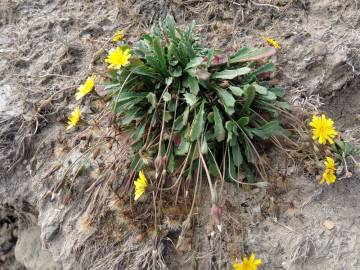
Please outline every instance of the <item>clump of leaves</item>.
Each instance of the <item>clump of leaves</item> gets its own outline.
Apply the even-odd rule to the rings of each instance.
[[[349,142],[347,142],[343,140],[336,140],[334,144],[331,145],[331,151],[335,157],[336,161],[342,166],[339,166],[338,173],[340,173],[344,172],[347,178],[352,176],[352,173],[349,171],[348,166],[348,161],[350,161],[354,166],[355,164],[355,170],[358,166],[358,163],[355,158],[359,156],[360,156],[360,148],[357,147]]]
[[[262,142],[274,141],[275,136],[286,136],[287,132],[282,125],[281,117],[283,112],[288,110],[288,105],[282,98],[285,92],[280,88],[269,83],[270,74],[274,69],[274,64],[266,59],[275,53],[275,49],[270,47],[262,48],[241,48],[237,50],[217,50],[202,47],[199,36],[193,34],[194,22],[184,31],[176,26],[172,17],[169,17],[140,41],[136,47],[132,49],[130,63],[121,69],[111,71],[111,83],[107,87],[113,98],[113,109],[117,116],[118,124],[131,134],[134,157],[131,166],[135,173],[153,162],[156,170],[156,178],[170,174],[178,179],[195,176],[199,168],[206,170],[208,181],[211,176],[231,181],[240,181],[246,177],[248,182],[255,182],[256,176],[266,180],[265,162],[261,157]]]

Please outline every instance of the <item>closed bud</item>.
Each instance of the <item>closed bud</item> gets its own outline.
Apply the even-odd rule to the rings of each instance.
[[[163,168],[162,174],[162,178],[165,178],[167,175],[167,171],[164,169]]]
[[[220,87],[223,88],[228,88],[230,84],[228,80],[224,80],[220,83]]]
[[[168,158],[165,154],[162,158],[162,164],[163,168],[166,168],[167,167],[168,159]]]
[[[220,218],[222,211],[220,207],[215,204],[213,204],[211,210],[212,215],[217,218]]]
[[[157,178],[159,174],[159,172],[162,166],[162,159],[160,155],[158,154],[154,162],[155,168],[155,177]]]

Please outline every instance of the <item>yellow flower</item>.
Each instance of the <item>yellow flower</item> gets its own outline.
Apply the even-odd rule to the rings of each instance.
[[[142,195],[146,190],[148,185],[148,182],[145,175],[144,174],[142,169],[139,173],[139,178],[134,182],[135,188],[135,196],[134,200],[137,201]]]
[[[75,95],[77,101],[78,100],[80,99],[89,93],[90,92],[91,92],[94,87],[95,83],[95,75],[88,77],[85,83],[79,86],[78,91]]]
[[[255,259],[255,254],[251,254],[251,255],[249,259],[245,257],[241,263],[236,263],[238,262],[233,263],[233,266],[234,270],[257,270],[259,265],[263,264],[262,263],[261,259]]]
[[[336,177],[335,172],[336,171],[335,164],[334,160],[330,157],[326,157],[326,161],[324,161],[325,169],[323,176],[320,182],[321,185],[325,180],[328,185],[329,185],[335,182],[336,181]]]
[[[118,47],[114,50],[110,51],[108,56],[105,61],[106,62],[110,64],[109,67],[111,69],[119,69],[129,63],[129,59],[131,56],[129,49],[127,49],[124,51],[119,47]]]
[[[338,134],[334,126],[334,122],[331,118],[327,119],[325,115],[320,116],[322,117],[316,116],[314,115],[311,122],[310,123],[311,128],[312,126],[313,138],[314,140],[318,140],[320,144],[326,144],[328,140],[328,142],[333,145],[334,141],[333,140],[336,136]]]
[[[112,39],[112,42],[117,42],[122,40],[124,36],[124,32],[123,30],[119,30],[117,31],[116,31]]]
[[[81,114],[80,108],[78,105],[70,115],[68,118],[68,123],[67,121],[68,125],[67,130],[72,128],[76,126],[80,120]]]
[[[263,36],[260,37],[271,46],[277,49],[281,49],[281,45],[274,39],[269,37]]]

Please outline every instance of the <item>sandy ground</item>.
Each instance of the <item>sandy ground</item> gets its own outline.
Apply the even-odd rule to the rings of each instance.
[[[64,207],[43,198],[47,190],[54,185],[54,179],[43,182],[41,176],[58,161],[54,148],[73,135],[64,133],[64,125],[67,113],[74,107],[72,96],[77,86],[89,73],[102,70],[101,51],[110,47],[109,39],[116,28],[125,28],[130,42],[135,42],[138,37],[160,18],[172,14],[181,25],[196,18],[198,30],[202,33],[204,43],[219,47],[262,44],[260,34],[276,38],[283,47],[274,59],[278,65],[277,78],[288,94],[289,101],[312,110],[322,102],[324,110],[334,118],[339,129],[356,144],[360,139],[360,94],[358,90],[360,79],[360,33],[359,0],[281,1],[154,1],[111,1],[41,0],[37,1],[17,0],[0,0],[0,150],[0,209],[0,269],[23,269],[20,263],[14,260],[15,241],[25,229],[37,225],[41,232],[37,241],[52,254],[54,259],[66,269],[105,269],[101,263],[115,246],[105,239],[88,240],[86,247],[81,246],[76,227],[86,205],[86,198],[79,193],[74,201]],[[227,186],[224,204],[224,222],[226,229],[221,237],[219,250],[227,256],[209,256],[213,244],[208,241],[206,227],[208,208],[199,217],[184,253],[175,253],[171,245],[166,245],[165,260],[170,269],[217,269],[213,262],[235,257],[241,253],[256,252],[263,260],[265,269],[305,270],[310,269],[360,269],[360,230],[359,177],[355,173],[353,178],[340,181],[331,187],[319,187],[314,176],[306,175],[300,167],[289,170],[284,188],[271,195],[264,190],[237,190],[231,185]],[[272,201],[279,207],[275,214],[264,210]],[[40,103],[50,97],[52,102],[39,111]],[[102,248],[98,255],[89,252],[98,245]],[[33,256],[29,265],[43,256]],[[274,169],[280,164],[281,160],[274,163]],[[282,7],[276,7],[271,4],[281,3]],[[116,253],[111,253],[115,261]]]

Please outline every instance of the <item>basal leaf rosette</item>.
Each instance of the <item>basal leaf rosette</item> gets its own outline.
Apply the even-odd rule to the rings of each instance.
[[[111,70],[111,81],[107,88],[113,99],[113,110],[117,117],[117,124],[131,134],[134,156],[131,166],[133,171],[137,173],[146,166],[153,166],[159,179],[170,175],[176,179],[180,179],[196,175],[199,166],[205,169],[214,177],[234,181],[240,181],[246,176],[248,182],[254,182],[257,177],[266,178],[266,165],[262,160],[259,146],[262,141],[270,141],[277,136],[288,136],[282,124],[282,112],[287,111],[290,106],[281,98],[285,95],[283,90],[270,82],[270,76],[276,66],[266,59],[275,53],[275,49],[271,47],[261,48],[241,48],[237,50],[221,50],[202,47],[199,36],[193,34],[194,23],[183,31],[175,25],[173,18],[169,17],[131,49],[131,57],[126,65],[117,70]],[[205,165],[199,159],[200,155],[204,157]]]

